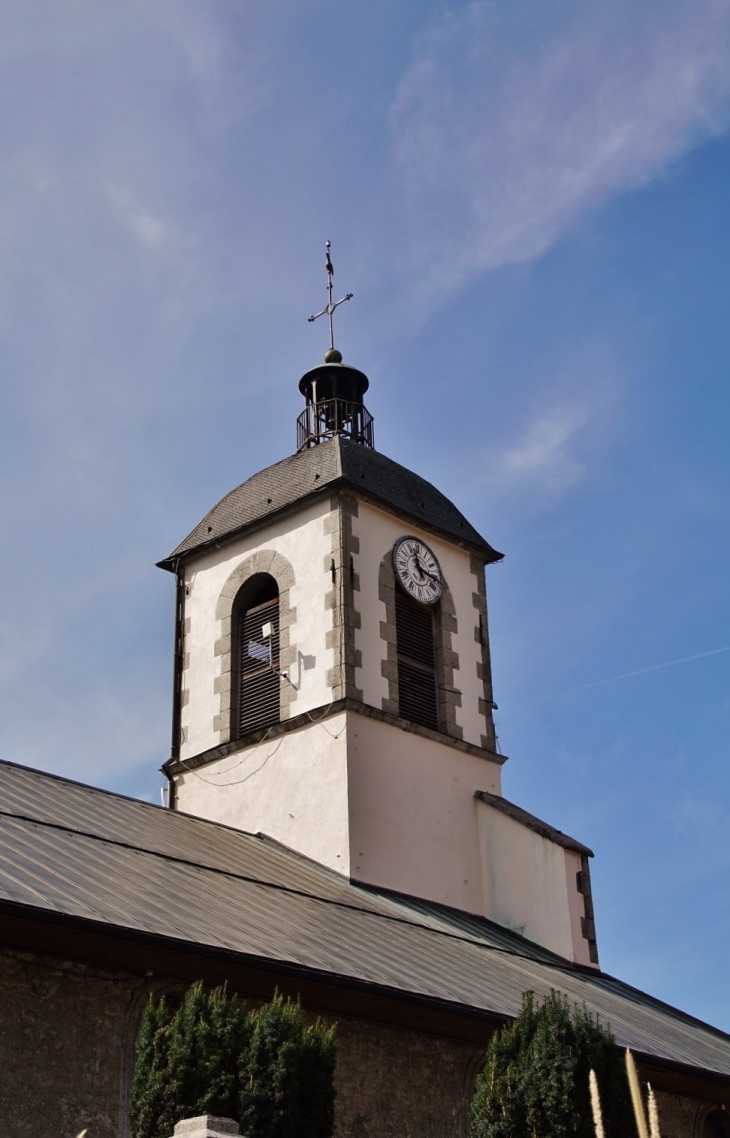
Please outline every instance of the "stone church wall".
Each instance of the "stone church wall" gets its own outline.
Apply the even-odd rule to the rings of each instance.
[[[91,1138],[127,1138],[126,1109],[133,1065],[134,1039],[139,1019],[150,991],[179,990],[180,986],[162,980],[106,971],[81,963],[10,950],[0,952],[0,1132],[8,1138],[73,1138],[85,1126]],[[348,1017],[338,1017],[337,1114],[336,1138],[460,1138],[465,1132],[465,1091],[476,1075],[475,1058],[482,1052],[472,1045]]]
[[[126,1111],[134,1057],[134,1040],[141,1013],[150,992],[180,991],[180,983],[101,969],[89,964],[13,950],[0,950],[0,1132],[8,1138],[73,1138],[85,1126],[91,1138],[128,1138]],[[336,1138],[465,1138],[469,1098],[485,1051],[477,1045],[346,1016],[338,1018],[338,1041]],[[662,1138],[704,1138],[703,1121],[710,1105],[698,1099],[657,1091]]]
[[[0,1131],[9,1138],[73,1138],[84,1126],[89,1128],[89,1138],[122,1138],[120,1119],[123,1108],[122,1095],[131,1075],[133,1029],[147,996],[146,980],[125,974],[104,972],[86,964],[10,951],[0,953]]]

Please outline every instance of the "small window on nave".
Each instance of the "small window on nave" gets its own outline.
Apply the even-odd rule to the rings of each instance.
[[[396,590],[396,629],[399,707],[399,712],[402,718],[437,730],[439,726],[433,606],[428,606],[415,602],[403,592]]]
[[[703,1120],[702,1129],[702,1138],[730,1138],[730,1113],[721,1106],[710,1111]]]
[[[278,723],[280,718],[279,635],[279,593],[276,581],[270,575],[260,574],[243,585],[236,602],[233,614],[235,680],[232,727],[234,736],[240,738],[254,731]]]

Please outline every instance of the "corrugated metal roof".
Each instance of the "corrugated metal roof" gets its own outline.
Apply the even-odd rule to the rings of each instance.
[[[574,967],[514,934],[477,917],[358,886],[271,841],[9,764],[0,763],[0,899],[43,911],[95,921],[114,927],[233,953],[392,990],[395,995],[432,999],[489,1015],[512,1016],[519,1011],[523,990],[532,989],[540,996],[555,988],[599,1014],[612,1028],[619,1043],[647,1055],[730,1076],[730,1040],[728,1036],[601,973]]]
[[[170,556],[158,564],[172,570],[177,559],[229,539],[232,535],[324,490],[346,485],[411,517],[414,521],[480,548],[488,561],[498,560],[502,555],[496,552],[447,498],[430,483],[382,454],[342,437],[336,437],[324,443],[294,455],[256,474],[220,500]]]

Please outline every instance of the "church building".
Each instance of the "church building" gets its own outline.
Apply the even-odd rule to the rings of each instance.
[[[338,1023],[337,1138],[463,1138],[473,1085],[492,1031],[518,1013],[523,992],[559,990],[609,1023],[620,1045],[630,1046],[657,1091],[663,1138],[730,1136],[730,1037],[601,971],[590,881],[591,849],[503,797],[503,756],[496,745],[485,570],[502,557],[436,487],[376,450],[366,374],[345,362],[331,340],[323,363],[303,375],[295,453],[249,478],[220,501],[159,566],[175,578],[175,644],[171,755],[163,768],[169,784],[165,809],[24,768],[10,755],[0,765],[0,889],[2,1020],[0,1120],[10,1138],[71,1137],[87,1126],[90,1138],[125,1138],[135,1035],[149,993],[176,995],[193,979],[222,983],[251,1000],[269,999],[275,989],[300,996],[306,1011]],[[330,272],[327,315],[333,314]]]

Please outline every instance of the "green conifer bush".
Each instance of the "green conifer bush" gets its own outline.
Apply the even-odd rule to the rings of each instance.
[[[298,1003],[277,995],[269,1005],[249,1010],[221,987],[206,993],[200,981],[189,988],[180,1006],[173,1011],[164,999],[149,999],[139,1031],[130,1109],[131,1138],[169,1138],[179,1120],[204,1114],[234,1118],[240,1122],[242,1133],[262,1138],[331,1138],[334,1122],[334,1089],[335,1043],[334,1028],[325,1028],[320,1021],[307,1026]]]
[[[636,1138],[636,1128],[622,1056],[609,1029],[584,1008],[571,1007],[565,997],[553,990],[539,1006],[532,992],[524,992],[522,1009],[516,1020],[497,1031],[490,1041],[484,1069],[478,1078],[470,1113],[469,1138],[595,1138],[589,1095],[589,1070],[594,1069],[600,1090],[606,1138]]]

